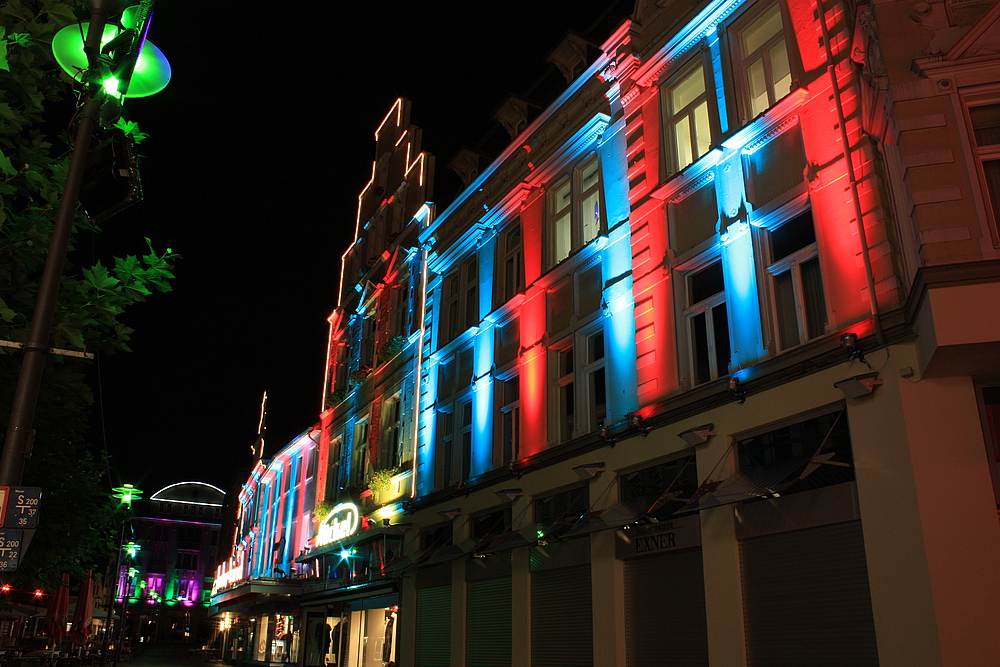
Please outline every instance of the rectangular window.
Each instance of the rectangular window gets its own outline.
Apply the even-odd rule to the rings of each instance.
[[[554,346],[551,351],[553,374],[553,401],[555,408],[553,436],[556,442],[561,443],[597,430],[607,416],[607,385],[605,365],[605,345],[603,329],[586,333],[579,332]]]
[[[442,345],[452,340],[461,333],[479,323],[478,292],[479,279],[477,258],[473,255],[461,263],[456,269],[446,276],[443,282],[441,328],[440,344]]]
[[[497,308],[524,290],[524,275],[522,237],[520,221],[516,220],[505,228],[499,235],[497,247],[497,260],[498,273],[496,281]]]
[[[622,502],[634,511],[640,514],[646,513],[660,521],[669,521],[674,513],[683,506],[693,495],[699,486],[696,461],[694,455],[688,455],[683,457],[621,475],[620,480],[620,497]]]
[[[498,420],[500,449],[498,463],[502,465],[517,460],[519,456],[518,450],[520,407],[520,395],[519,376],[514,375],[498,381],[496,387],[499,416]]]
[[[519,333],[519,323],[516,318],[495,327],[495,338],[494,361],[497,368],[502,368],[516,360],[518,356],[520,340]]]
[[[468,478],[470,470],[473,416],[471,390],[473,367],[472,346],[466,346],[449,359],[442,362],[438,370],[438,411],[436,447],[436,471],[439,488],[456,484]]]
[[[591,156],[557,181],[549,190],[547,197],[547,266],[551,268],[598,236],[603,228],[603,209],[600,164],[595,154]]]
[[[603,281],[602,268],[599,262],[576,271],[573,275],[561,280],[550,289],[547,298],[547,330],[550,335],[556,335],[589,320],[599,310],[603,296]]]
[[[580,486],[539,499],[534,502],[535,521],[539,538],[557,538],[570,529],[582,515],[589,510],[589,486]]]
[[[973,106],[968,109],[970,120],[972,125],[976,152],[979,162],[980,177],[984,186],[984,197],[988,214],[992,217],[994,242],[998,242],[997,231],[1000,226],[1000,102],[978,106]]]
[[[369,424],[367,419],[354,424],[354,437],[352,445],[352,455],[350,481],[351,486],[363,488],[367,482],[370,465],[368,451],[369,453]]]
[[[792,90],[792,75],[791,62],[785,36],[780,5],[774,2],[765,9],[741,20],[735,29],[736,69],[744,96],[745,118],[747,122],[769,108]]]
[[[729,374],[730,350],[730,339],[722,261],[718,259],[707,266],[686,275],[687,297],[687,307],[685,311],[688,327],[692,384],[696,386]]]
[[[380,458],[382,458],[384,467],[391,468],[397,467],[401,464],[402,444],[401,401],[401,396],[397,394],[384,402],[382,408],[382,416],[380,424],[381,436]]]
[[[846,409],[837,409],[760,433],[747,434],[736,439],[736,448],[740,472],[753,480],[766,480],[778,484],[781,472],[787,474],[784,483],[794,482],[780,490],[782,496],[802,491],[853,481],[855,477],[849,428]],[[817,455],[831,454],[829,461],[817,466],[808,463]]]
[[[663,101],[666,118],[666,139],[671,157],[670,172],[676,172],[693,163],[710,149],[712,142],[708,92],[711,88],[706,82],[706,69],[699,59],[695,65],[686,69],[669,81],[663,90]]]
[[[768,244],[770,265],[767,269],[771,280],[774,327],[779,349],[788,349],[824,334],[827,321],[827,314],[823,283],[819,263],[814,225],[811,211],[807,210],[776,227],[770,229],[768,233]]]

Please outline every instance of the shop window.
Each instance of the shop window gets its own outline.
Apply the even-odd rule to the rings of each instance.
[[[784,496],[803,491],[854,481],[855,473],[853,466],[851,441],[846,409],[839,408],[761,432],[740,436],[735,442],[740,472],[748,478],[775,480],[775,491],[781,484],[780,495]],[[816,466],[809,463],[814,457],[832,453],[829,462]],[[802,470],[809,471],[799,479]]]
[[[478,297],[479,274],[477,258],[473,255],[462,262],[450,273],[446,276],[443,282],[440,344],[443,345],[452,340],[462,332],[479,323]]]
[[[579,332],[552,346],[550,351],[552,370],[555,414],[553,434],[555,441],[561,443],[597,430],[604,421],[607,409],[607,388],[605,364],[605,343],[603,330]]]
[[[472,539],[478,542],[487,540],[500,534],[510,530],[511,520],[511,515],[509,507],[492,512],[476,516],[471,518],[471,535]]]
[[[547,197],[546,237],[547,253],[547,267],[551,268],[597,237],[603,228],[603,205],[601,195],[600,163],[595,155],[591,155],[580,164],[561,177],[550,187]]]
[[[669,164],[668,168],[671,173],[678,172],[709,151],[712,144],[712,134],[710,116],[710,98],[708,91],[715,89],[708,77],[709,70],[697,56],[695,62],[671,78],[662,88],[662,100],[665,116],[665,142],[668,147]]]
[[[504,228],[500,233],[497,242],[496,306],[499,307],[524,290],[524,274],[522,238],[520,221],[516,220]]]
[[[815,230],[811,211],[807,210],[772,228],[767,233],[767,245],[770,264],[767,269],[770,281],[774,331],[779,349],[788,349],[824,334],[828,318],[823,283],[817,249]]]
[[[570,530],[573,526],[589,509],[589,487],[585,485],[576,487],[535,500],[534,505],[534,518],[539,539],[544,540],[557,539]]]
[[[679,458],[620,475],[619,487],[621,501],[639,516],[647,514],[660,521],[666,521],[693,496],[699,484],[695,456],[690,454]]]
[[[776,2],[754,8],[735,23],[731,30],[737,83],[740,90],[745,122],[762,113],[791,91],[793,83],[792,66],[780,5]]]
[[[983,192],[988,215],[992,217],[993,233],[996,242],[1000,220],[1000,102],[968,107],[969,116],[973,132],[974,146],[978,160],[979,175],[983,185]]]
[[[687,297],[685,315],[690,371],[694,386],[728,375],[730,359],[730,338],[722,260],[716,259],[707,265],[688,273],[685,278]]]

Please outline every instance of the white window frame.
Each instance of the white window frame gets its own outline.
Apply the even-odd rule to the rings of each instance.
[[[367,476],[371,466],[369,445],[370,427],[369,417],[367,415],[354,423],[351,453],[351,463],[350,486],[363,487],[367,484]]]
[[[545,236],[546,250],[546,268],[552,268],[601,235],[606,228],[601,165],[596,153],[591,153],[556,179],[549,187],[546,198],[546,232]],[[593,183],[587,183],[585,179],[588,171],[592,167],[596,169]],[[597,216],[588,215],[586,210],[593,203]],[[563,194],[565,188],[569,188],[568,193]]]
[[[979,107],[1000,105],[1000,90],[993,90],[986,93],[978,93],[970,95],[966,95],[963,101],[967,123],[970,146],[976,166],[977,175],[979,182],[983,206],[994,247],[1000,247],[1000,185],[995,190],[991,190],[984,163],[991,162],[1000,162],[1000,143],[980,145],[976,137],[976,128],[972,119],[972,110]]]
[[[464,331],[479,323],[479,305],[478,292],[479,280],[477,255],[473,253],[456,264],[454,269],[444,277],[441,288],[442,298],[441,327],[442,335],[439,342],[442,346],[452,340]]]
[[[716,252],[699,258],[696,263],[690,263],[683,271],[683,309],[684,333],[685,337],[682,341],[682,354],[688,361],[687,367],[692,387],[712,381],[729,374],[729,368],[719,368],[717,351],[719,343],[716,338],[716,329],[715,314],[719,306],[726,306],[727,331],[730,359],[731,364],[732,348],[732,334],[729,322],[729,312],[725,286],[725,271],[721,255]],[[723,290],[693,303],[693,298],[691,283],[693,277],[710,268],[715,264],[719,264],[723,274]],[[708,358],[709,374],[708,378],[700,378],[698,371],[697,346],[698,342],[695,330],[695,319],[700,315],[705,315],[705,345]]]
[[[381,413],[380,428],[380,457],[387,468],[397,468],[403,460],[403,447],[402,392],[397,392],[387,399],[383,401]]]
[[[761,226],[763,256],[767,264],[764,270],[769,304],[772,351],[783,351],[799,346],[826,334],[831,322],[826,282],[820,257],[818,244],[816,240],[779,259],[773,259],[772,242],[772,233],[803,215],[809,215],[815,232],[816,221],[810,206],[799,204],[793,207],[782,207],[780,215],[771,216],[771,220]],[[804,284],[801,265],[816,260],[820,273],[820,287],[823,298],[823,314],[824,322],[821,331],[812,336],[809,335],[808,309],[805,302]],[[782,314],[778,298],[777,278],[790,271],[793,307],[797,334],[797,340],[793,342],[782,339]]]
[[[507,464],[519,459],[520,439],[520,376],[514,372],[497,378],[495,385],[496,389],[496,443],[495,462],[498,466]],[[507,387],[513,387],[515,391],[515,396],[510,396],[506,393]]]
[[[552,442],[563,443],[597,430],[606,418],[608,390],[606,367],[607,354],[606,341],[603,323],[599,322],[596,326],[581,329],[549,347],[552,386],[552,395],[550,415],[550,430]],[[604,377],[604,399],[603,408],[596,402],[598,397],[594,385],[594,379],[599,374]],[[590,359],[590,342],[598,337],[602,339],[600,358]],[[565,354],[572,354],[572,362],[567,365]],[[568,402],[566,389],[570,386],[572,395]]]
[[[781,2],[758,2],[729,26],[730,46],[739,101],[743,124],[748,122],[768,109],[795,88],[798,69],[796,45],[793,31],[787,28],[789,24]],[[744,35],[751,26],[776,8],[781,25],[781,30],[773,34],[751,51],[747,52],[744,45]],[[777,86],[782,80],[775,81],[773,73],[772,50],[783,43],[788,66],[789,90],[778,90]],[[751,92],[752,88],[749,71],[750,65],[759,61],[762,65],[766,98],[766,106],[758,105]]]
[[[525,289],[525,284],[523,250],[523,229],[519,218],[515,218],[500,231],[497,237],[497,256],[496,307],[502,306]],[[516,230],[517,234],[517,240],[511,243],[511,237]]]
[[[715,86],[710,64],[703,54],[699,53],[674,74],[665,81],[661,87],[661,103],[663,110],[663,128],[664,142],[667,147],[667,172],[673,174],[696,162],[711,149],[716,137],[716,119],[717,113],[714,104],[714,94]],[[674,107],[674,92],[680,84],[689,79],[700,69],[703,87],[702,92],[691,101],[679,108]],[[687,135],[689,156],[682,155],[681,143],[678,139],[678,125],[683,122],[687,124]],[[704,108],[707,136],[701,137],[696,119],[699,108]],[[702,151],[698,146],[699,139],[707,141]]]

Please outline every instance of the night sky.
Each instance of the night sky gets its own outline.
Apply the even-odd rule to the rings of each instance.
[[[125,115],[151,136],[139,146],[145,200],[105,223],[105,234],[83,243],[101,257],[145,252],[145,236],[161,251],[169,246],[182,255],[172,293],[154,296],[125,317],[134,329],[131,354],[108,355],[99,361],[105,436],[118,482],[130,482],[151,493],[169,483],[194,479],[232,488],[249,474],[262,393],[268,391],[268,444],[272,452],[317,421],[320,407],[328,315],[336,305],[339,259],[353,235],[357,196],[368,180],[374,153],[374,130],[398,96],[412,100],[411,121],[423,130],[423,147],[437,158],[435,198],[441,212],[458,191],[459,182],[446,165],[461,147],[502,146],[508,136],[491,117],[510,93],[549,102],[542,88],[532,87],[554,68],[543,60],[570,29],[600,45],[631,11],[632,1],[561,0],[409,3],[383,1],[360,3],[300,3],[281,5],[159,2],[149,37],[170,59],[174,75],[166,90],[150,98],[128,100]]]

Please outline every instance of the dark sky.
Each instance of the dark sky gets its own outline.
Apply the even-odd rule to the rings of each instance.
[[[170,59],[174,75],[166,90],[150,98],[128,100],[126,115],[151,136],[140,145],[144,201],[107,222],[95,246],[101,256],[143,253],[147,236],[160,251],[169,246],[182,255],[172,293],[155,296],[125,318],[135,329],[132,354],[111,355],[100,361],[105,434],[116,474],[150,493],[167,484],[194,478],[228,488],[248,475],[262,392],[268,391],[268,440],[273,451],[315,422],[319,414],[328,316],[335,306],[340,257],[353,233],[357,195],[370,176],[375,128],[398,96],[413,101],[411,121],[423,129],[423,147],[437,157],[435,200],[441,211],[459,189],[446,164],[462,146],[475,147],[492,130],[495,143],[507,134],[489,117],[510,93],[550,101],[536,82],[555,69],[543,59],[570,29],[600,44],[631,11],[632,1],[561,0],[405,3],[373,0],[352,6],[345,3],[257,4],[159,2],[149,37]]]

